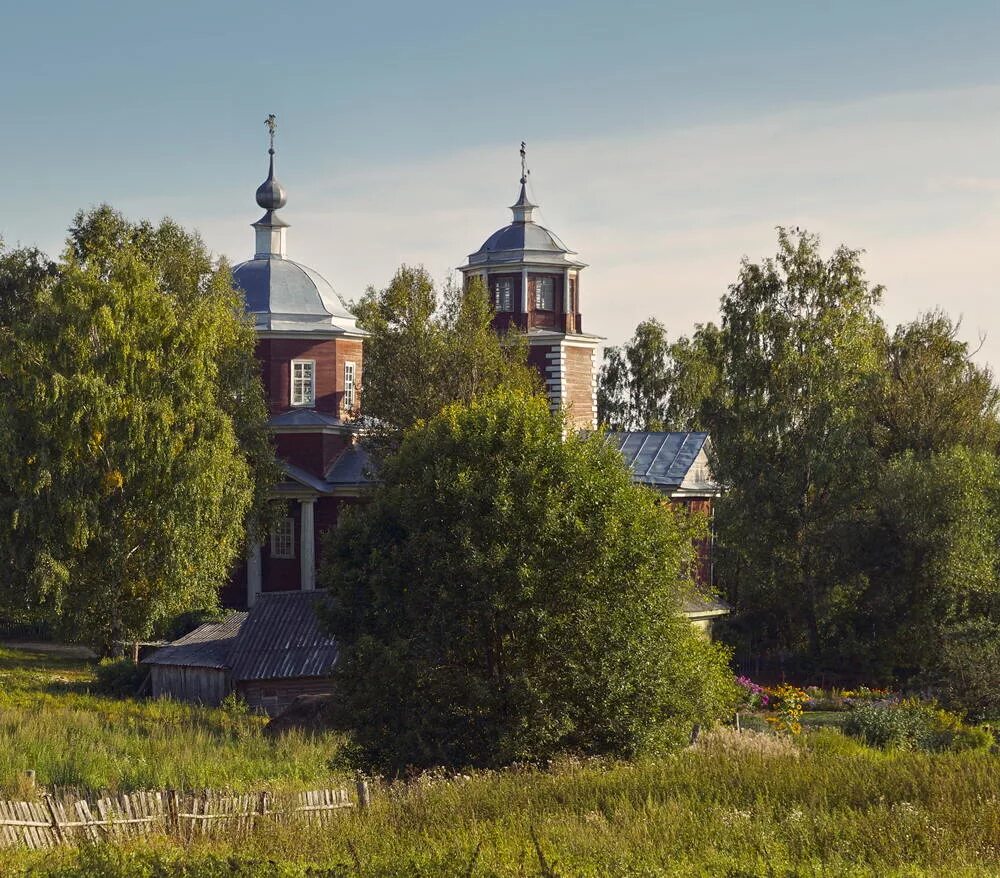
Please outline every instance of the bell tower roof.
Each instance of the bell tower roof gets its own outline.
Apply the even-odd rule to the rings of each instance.
[[[520,149],[521,167],[520,188],[517,200],[510,208],[513,214],[513,222],[493,233],[475,253],[469,255],[468,262],[461,270],[468,270],[487,266],[532,264],[579,268],[586,267],[557,235],[534,221],[534,211],[539,207],[529,198],[528,185],[530,174],[526,159],[526,144],[522,140]]]

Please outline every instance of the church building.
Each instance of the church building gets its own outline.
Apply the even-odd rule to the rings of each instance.
[[[242,293],[257,330],[257,350],[270,416],[270,428],[284,475],[274,494],[286,503],[286,514],[262,545],[252,545],[221,598],[226,606],[252,609],[263,593],[314,591],[321,533],[335,525],[344,506],[359,502],[371,485],[367,455],[359,441],[358,421],[365,335],[330,283],[316,271],[288,258],[288,224],[278,213],[287,203],[287,193],[275,178],[274,119],[269,116],[270,140],[268,177],[256,191],[256,202],[265,213],[254,223],[254,257],[233,267],[233,283]],[[520,188],[511,223],[491,234],[461,268],[466,285],[478,278],[485,284],[495,309],[494,326],[501,334],[515,328],[527,336],[530,363],[539,371],[552,409],[564,408],[571,424],[582,430],[596,430],[597,351],[602,337],[584,332],[580,277],[586,264],[553,233],[535,221],[522,142]],[[630,434],[608,437],[617,444],[639,483],[648,485],[669,499],[709,513],[718,490],[707,468],[708,437],[704,434]],[[710,558],[702,558],[701,580],[711,580]]]

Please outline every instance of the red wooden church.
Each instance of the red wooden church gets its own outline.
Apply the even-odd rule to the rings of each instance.
[[[358,502],[370,485],[367,462],[354,416],[359,407],[365,336],[330,284],[319,273],[287,258],[287,224],[277,213],[286,203],[286,192],[274,177],[273,130],[268,177],[256,192],[256,202],[265,212],[255,223],[255,257],[234,267],[233,277],[257,326],[259,357],[277,451],[285,474],[275,493],[287,502],[287,514],[263,545],[253,545],[222,598],[229,607],[253,607],[260,593],[314,590],[321,533],[335,524],[344,505]],[[586,266],[554,233],[535,222],[522,143],[522,172],[511,223],[492,233],[461,269],[467,281],[482,277],[492,299],[498,333],[515,326],[527,334],[530,361],[541,373],[551,406],[565,409],[574,426],[596,430],[596,354],[601,337],[583,332],[580,276]],[[709,514],[717,489],[708,466],[708,436],[702,433],[635,433],[612,436],[639,482]],[[703,553],[701,580],[711,581],[711,553]]]

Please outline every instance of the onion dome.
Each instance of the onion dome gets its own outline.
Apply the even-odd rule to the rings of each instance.
[[[268,177],[256,191],[256,202],[266,213],[252,225],[255,231],[255,258],[236,265],[232,272],[234,285],[241,291],[248,311],[254,315],[258,329],[276,331],[319,331],[341,333],[357,333],[355,320],[329,282],[316,271],[287,258],[287,230],[289,226],[276,212],[287,204],[287,193],[274,176],[274,144],[275,120],[272,114],[267,120],[270,136]]]

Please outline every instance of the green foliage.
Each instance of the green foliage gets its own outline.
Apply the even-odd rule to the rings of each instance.
[[[822,257],[816,236],[780,229],[777,256],[758,265],[744,260],[739,279],[722,299],[723,396],[727,403],[711,423],[716,455],[716,474],[728,488],[718,505],[717,519],[722,572],[733,602],[744,607],[747,624],[767,645],[802,650],[817,658],[836,648],[839,615],[852,606],[856,515],[874,475],[876,461],[871,447],[870,401],[879,381],[883,330],[874,310],[882,291],[866,282],[858,253],[841,246],[828,258]]]
[[[343,646],[337,670],[338,704],[372,761],[397,770],[409,765],[488,765],[547,758],[560,751],[626,755],[662,749],[686,738],[693,723],[709,723],[730,707],[735,692],[723,651],[698,636],[678,611],[694,560],[693,540],[703,523],[633,485],[618,453],[599,436],[564,438],[562,420],[549,414],[546,400],[506,390],[465,405],[456,404],[408,433],[398,454],[384,463],[381,482],[368,505],[351,511],[328,537],[320,578],[332,598],[326,621]]]
[[[664,759],[628,763],[566,760],[544,771],[522,770],[474,773],[459,778],[421,777],[411,783],[376,787],[367,813],[345,812],[322,824],[260,822],[249,835],[234,829],[225,840],[174,844],[154,839],[129,845],[31,853],[5,852],[7,869],[34,866],[36,878],[122,878],[136,876],[335,876],[487,876],[501,878],[548,875],[708,878],[994,878],[1000,871],[996,829],[1000,759],[982,752],[939,754],[876,751],[836,733],[811,733],[772,751],[691,748]],[[550,869],[543,872],[535,841]]]
[[[386,289],[370,288],[353,307],[360,327],[367,331],[360,411],[367,423],[366,445],[381,459],[397,449],[403,433],[420,420],[430,418],[451,402],[469,400],[503,386],[531,391],[537,387],[537,375],[526,366],[527,346],[515,332],[501,338],[492,326],[494,313],[483,282],[476,277],[465,290],[450,285],[440,294],[425,269],[402,266]]]
[[[921,683],[930,688],[947,708],[958,711],[977,721],[1000,721],[1000,625],[988,617],[979,617],[949,627],[941,633],[937,647],[925,660]]]
[[[217,606],[215,607],[194,609],[185,611],[166,621],[156,632],[159,638],[171,642],[180,638],[193,631],[203,624],[213,622],[221,622],[227,615],[225,610]]]
[[[993,746],[994,738],[987,729],[965,725],[958,716],[931,704],[914,699],[909,699],[899,702],[877,702],[859,705],[850,714],[844,725],[845,732],[874,747],[934,751],[986,750]]]
[[[997,418],[1000,396],[990,368],[973,364],[968,345],[957,338],[960,326],[938,309],[897,328],[885,351],[886,375],[877,410],[879,446],[885,458],[908,450],[923,456],[961,445],[975,451],[995,452],[1000,442],[1000,423]]]
[[[979,618],[1000,602],[1000,464],[994,454],[957,447],[922,458],[909,451],[895,457],[883,468],[878,483],[874,519],[868,535],[870,543],[869,586],[861,595],[859,628],[868,630],[878,652],[899,672],[913,672],[939,660],[929,645],[941,642],[942,632],[964,621]],[[952,671],[963,673],[956,663],[962,651],[956,648],[948,653]]]
[[[710,431],[713,418],[726,405],[722,381],[724,358],[724,333],[711,322],[703,325],[699,324],[690,338],[683,336],[670,346],[669,400],[666,409],[665,418],[667,429],[684,431],[691,430]]]
[[[600,422],[616,430],[662,430],[666,411],[669,384],[668,345],[665,327],[657,319],[651,318],[639,323],[631,339],[621,348],[607,347],[604,352],[604,361],[598,379],[598,417]]]
[[[4,344],[0,346],[0,602],[17,614],[54,620],[68,637],[89,641],[107,651],[116,640],[143,639],[168,619],[195,606],[212,606],[244,539],[246,520],[264,516],[266,495],[276,471],[266,431],[266,412],[254,354],[255,335],[224,265],[214,268],[201,240],[170,222],[131,224],[105,206],[76,217],[64,255],[56,265],[42,264],[37,254],[18,251],[0,256],[0,286],[6,297],[0,311]]]
[[[101,694],[124,698],[129,697],[135,697],[140,686],[149,675],[149,669],[138,664],[129,659],[103,659],[96,666],[94,691]]]
[[[312,789],[341,785],[350,778],[346,770],[332,771],[328,762],[342,747],[343,737],[330,731],[305,734],[294,729],[274,735],[265,732],[266,718],[237,710],[224,711],[166,700],[134,700],[126,687],[116,698],[98,694],[97,667],[81,659],[0,648],[0,798],[12,798],[18,792],[20,778],[26,769],[35,769],[40,786],[65,786],[114,791],[174,788],[184,790],[211,788],[250,791],[266,786],[272,789]],[[127,668],[132,663],[104,664],[105,668]]]

